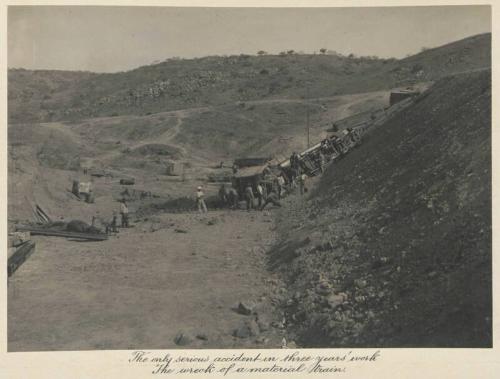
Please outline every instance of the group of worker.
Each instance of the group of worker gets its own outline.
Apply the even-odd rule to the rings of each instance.
[[[121,199],[117,201],[120,203],[119,210],[113,210],[111,220],[107,219],[108,220],[104,219],[99,216],[99,212],[94,216],[92,218],[92,226],[96,226],[100,223],[100,226],[105,228],[106,234],[114,233],[118,233],[118,213],[120,214],[121,228],[126,228],[130,227],[129,220],[129,209],[127,203],[125,199]]]
[[[232,187],[227,187],[223,183],[219,190],[218,197],[219,195],[219,201],[220,201],[222,205],[227,206],[232,209],[236,209],[238,206],[238,202],[239,198],[237,190]]]
[[[127,228],[130,226],[129,223],[129,209],[127,203],[125,199],[121,199],[120,201],[119,199],[120,204],[120,208],[119,210],[121,221],[121,227],[123,228]],[[117,232],[117,226],[118,222],[117,217],[117,212],[113,210],[113,215],[112,220],[109,226],[112,232]]]
[[[264,182],[259,182],[254,190],[249,182],[244,189],[243,197],[245,201],[247,211],[254,209],[263,210],[268,204],[272,204],[281,208],[280,200],[279,202],[281,192],[279,183],[276,189],[274,185],[269,192]],[[237,209],[239,205],[239,195],[237,190],[232,187],[228,187],[224,184],[221,184],[218,195],[220,204],[224,207],[228,207],[231,209]],[[202,186],[198,186],[196,193],[196,200],[198,212],[203,214],[208,212],[205,200],[205,196]]]
[[[246,206],[247,212],[255,208],[259,210],[263,210],[268,204],[272,204],[278,207],[281,207],[281,204],[279,200],[279,196],[274,186],[271,187],[270,192],[264,183],[259,182],[256,187],[255,192],[250,183],[247,184],[244,191],[244,195]],[[257,206],[255,206],[255,202],[256,198],[258,202]]]
[[[281,206],[280,201],[286,188],[293,190],[297,187],[301,196],[307,191],[306,182],[307,181],[305,158],[294,152],[290,155],[290,169],[283,172],[275,178],[272,183],[258,182],[256,186],[249,182],[245,186],[241,197],[245,200],[247,212],[253,209],[264,209],[269,203],[279,207]],[[237,209],[240,197],[236,189],[222,184],[219,190],[218,196],[221,204],[232,209]],[[316,151],[311,153],[307,156],[308,160],[323,174],[327,159],[325,155],[331,155],[330,146],[329,142],[325,140],[325,145]],[[196,193],[197,208],[200,213],[207,213],[207,207],[204,198],[203,188],[199,186]],[[238,172],[238,166],[233,164],[233,173]]]

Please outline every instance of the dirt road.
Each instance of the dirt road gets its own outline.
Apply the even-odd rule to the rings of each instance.
[[[271,304],[275,283],[266,267],[265,250],[274,242],[273,225],[269,212],[217,211],[204,216],[196,214],[162,214],[136,224],[133,228],[121,230],[118,236],[102,242],[77,242],[55,237],[36,237],[36,253],[9,279],[8,290],[9,351],[52,350],[196,348],[280,347],[281,330],[272,328],[247,338],[232,337],[233,331],[253,316],[244,316],[232,310],[241,301],[256,302],[259,319],[278,320]],[[177,346],[173,339],[181,332],[188,337],[185,345]]]

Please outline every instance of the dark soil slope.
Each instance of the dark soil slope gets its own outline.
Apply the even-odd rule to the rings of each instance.
[[[295,339],[301,346],[486,347],[491,345],[492,286],[491,272],[491,75],[489,70],[444,78],[437,82],[425,97],[398,116],[371,132],[362,145],[339,162],[330,166],[308,200],[301,204],[290,204],[296,212],[283,213],[279,228],[285,243],[277,247],[271,258],[272,266],[285,272],[289,280],[289,297],[283,299],[291,339]]]

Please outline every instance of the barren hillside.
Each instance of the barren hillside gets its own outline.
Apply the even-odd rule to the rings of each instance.
[[[138,68],[130,71],[111,74],[76,73],[52,71],[31,71],[19,69],[8,70],[9,122],[76,120],[93,117],[127,115],[141,115],[188,108],[221,105],[238,101],[285,98],[293,99],[327,97],[388,89],[417,82],[434,80],[446,75],[491,65],[491,34],[485,34],[468,38],[400,60],[336,55],[313,55],[290,53],[281,55],[210,57],[195,59],[171,59],[162,63]]]

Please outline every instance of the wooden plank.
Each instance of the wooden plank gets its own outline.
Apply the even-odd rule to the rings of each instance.
[[[20,246],[8,259],[8,276],[11,276],[29,257],[35,250],[35,243],[32,241],[28,241]]]
[[[51,219],[45,211],[37,204],[36,205],[36,210],[39,215],[47,221],[45,222],[49,222],[53,221]]]
[[[30,231],[32,235],[56,236],[61,237],[73,238],[91,240],[100,241],[107,240],[109,237],[105,234],[99,234],[81,233],[75,232],[59,231],[48,229],[40,228],[25,226],[17,226],[15,230],[22,231]]]

